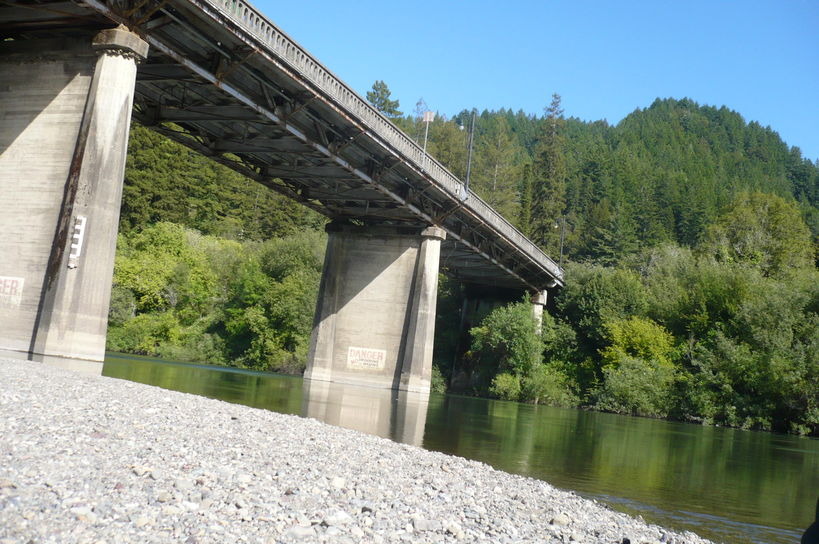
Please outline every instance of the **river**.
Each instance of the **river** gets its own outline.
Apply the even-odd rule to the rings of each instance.
[[[301,415],[433,450],[482,461],[501,470],[542,479],[558,487],[574,490],[584,497],[602,500],[615,508],[678,530],[690,530],[715,541],[729,543],[795,543],[813,519],[819,488],[819,440],[759,432],[755,432],[450,395],[431,394],[429,398],[404,393],[304,381],[300,378],[214,366],[188,364],[108,353],[102,374],[283,413]]]

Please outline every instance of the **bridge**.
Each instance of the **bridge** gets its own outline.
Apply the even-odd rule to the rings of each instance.
[[[558,265],[447,170],[250,4],[237,0],[11,0],[0,5],[0,211],[0,354],[46,361],[102,360],[130,114],[139,122],[330,218],[328,245],[305,377],[417,391],[429,390],[438,267],[462,281],[526,290],[542,311],[547,289],[563,285],[563,272]]]

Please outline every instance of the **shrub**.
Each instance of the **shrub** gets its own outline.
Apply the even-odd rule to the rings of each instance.
[[[622,358],[629,356],[646,360],[652,360],[663,366],[670,367],[672,363],[671,358],[674,346],[672,335],[661,326],[649,319],[635,316],[627,319],[619,319],[607,322],[604,326],[611,345],[600,351],[605,366],[616,366]]]
[[[567,377],[553,365],[537,364],[522,380],[522,387],[521,396],[523,400],[531,401],[535,404],[543,404],[552,406],[567,407],[576,406],[577,398],[572,392]]]
[[[431,371],[431,391],[437,393],[446,393],[447,388],[447,384],[445,379],[441,371],[436,364],[433,363]]]
[[[604,377],[602,386],[597,392],[597,400],[595,407],[602,410],[626,414],[657,417],[663,417],[667,415],[673,401],[671,393],[674,380],[674,369],[651,360],[646,360],[635,357],[622,356],[617,366],[609,366],[603,370]]]
[[[473,339],[471,349],[473,355],[481,359],[492,361],[500,371],[508,371],[521,375],[525,374],[542,360],[543,344],[541,337],[537,332],[530,302],[523,301],[494,309],[479,325],[470,330]]]
[[[107,350],[155,356],[159,354],[159,347],[165,343],[177,343],[180,337],[181,331],[178,321],[171,312],[138,315],[118,327],[111,327],[108,332],[107,341]]]
[[[521,382],[517,375],[508,372],[504,372],[495,376],[490,387],[490,393],[494,396],[500,399],[514,401],[519,399],[521,394]]]

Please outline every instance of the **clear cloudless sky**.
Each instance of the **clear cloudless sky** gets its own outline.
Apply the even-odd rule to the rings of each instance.
[[[384,80],[406,114],[414,111],[416,102],[422,97],[432,110],[451,116],[464,109],[513,109],[541,116],[553,93],[561,94],[566,116],[617,123],[636,108],[646,108],[657,98],[690,98],[703,105],[726,106],[739,112],[747,121],[756,121],[777,131],[789,146],[798,146],[809,160],[819,160],[819,0],[664,0],[620,2],[568,0],[421,0],[291,1],[257,0],[253,2],[264,14],[363,97],[375,80]]]

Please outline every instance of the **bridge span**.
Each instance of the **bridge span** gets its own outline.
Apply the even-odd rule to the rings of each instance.
[[[542,308],[546,289],[562,285],[564,273],[556,263],[422,149],[251,5],[239,0],[16,0],[0,4],[0,192],[0,323],[0,352],[39,360],[102,360],[130,112],[138,121],[329,217],[329,240],[308,363],[307,377],[421,391],[428,390],[438,268],[464,281],[527,290]]]

